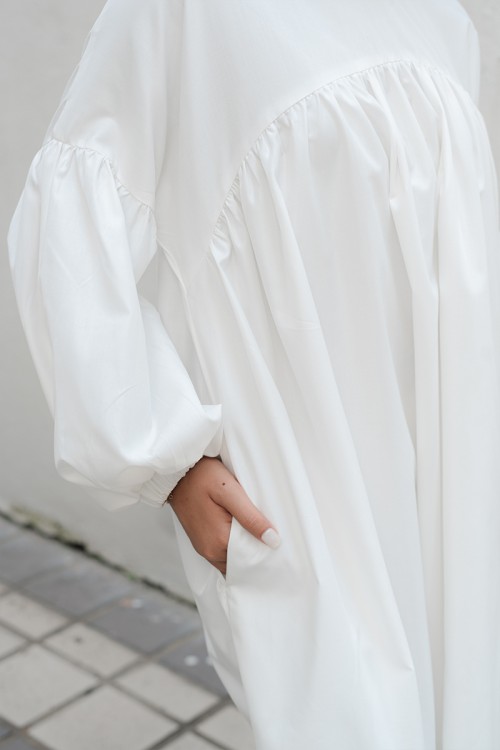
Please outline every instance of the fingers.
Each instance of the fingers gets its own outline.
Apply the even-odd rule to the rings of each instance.
[[[221,461],[208,457],[203,457],[180,481],[170,500],[170,506],[176,514],[194,549],[225,576],[228,540],[233,517],[250,533],[273,549],[280,545],[279,535],[265,515],[253,504],[238,480]]]
[[[220,479],[211,489],[211,496],[214,501],[229,511],[248,532],[275,550],[281,543],[279,534],[262,512],[254,505],[237,479],[229,471],[221,473]]]

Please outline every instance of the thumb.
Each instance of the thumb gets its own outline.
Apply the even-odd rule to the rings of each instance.
[[[244,501],[235,509],[234,516],[241,525],[254,536],[258,538],[268,546],[274,549],[280,546],[281,542],[280,536],[268,520],[249,499]]]
[[[262,512],[254,505],[241,485],[234,476],[230,481],[224,484],[224,492],[217,493],[218,496],[213,498],[218,503],[224,506],[247,531],[273,549],[279,547],[281,543],[281,538],[276,530]]]

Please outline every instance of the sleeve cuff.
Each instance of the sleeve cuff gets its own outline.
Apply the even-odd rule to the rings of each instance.
[[[156,473],[146,482],[142,485],[140,493],[139,501],[151,506],[157,507],[161,507],[170,493],[178,483],[196,463],[196,462],[173,474],[163,475]]]

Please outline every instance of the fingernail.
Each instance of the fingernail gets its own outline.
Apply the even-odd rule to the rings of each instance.
[[[272,528],[269,528],[262,534],[261,539],[265,544],[273,549],[275,549],[279,547],[281,543],[281,539],[278,533]]]

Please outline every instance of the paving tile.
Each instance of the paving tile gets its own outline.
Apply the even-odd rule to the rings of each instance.
[[[23,589],[35,595],[63,612],[76,616],[86,615],[93,610],[117,599],[129,591],[132,585],[126,577],[93,560],[80,557],[74,559],[73,564],[48,573],[29,582]]]
[[[108,677],[136,661],[140,658],[139,654],[116,642],[94,629],[83,623],[76,623],[45,639],[44,643],[54,649],[59,653],[70,658],[84,667],[103,677]]]
[[[21,533],[22,529],[20,527],[4,518],[0,516],[0,541],[1,541],[17,534]]]
[[[42,716],[49,711],[93,686],[98,682],[96,677],[51,653],[36,643],[25,649],[0,661],[0,714],[15,726],[24,726]]]
[[[75,558],[75,554],[59,542],[43,538],[30,531],[24,531],[1,542],[1,554],[2,562],[0,570],[0,576],[4,581],[18,584],[33,576],[46,571],[69,564]]]
[[[115,679],[115,683],[127,689],[137,697],[164,711],[175,719],[184,722],[191,720],[217,703],[218,697],[194,685],[184,678],[159,665],[150,663],[141,665],[130,670],[125,674]]]
[[[2,658],[8,654],[13,652],[21,646],[26,643],[26,640],[0,624],[0,658]]]
[[[7,737],[12,731],[12,729],[10,725],[0,719],[0,740],[1,740]]]
[[[245,717],[233,706],[227,706],[209,718],[197,725],[196,730],[201,734],[223,745],[228,748],[236,750],[255,750],[255,746],[253,737],[253,733],[249,724]]]
[[[40,750],[41,745],[30,742],[23,737],[15,736],[3,742],[0,745],[1,750]]]
[[[53,611],[21,593],[13,591],[0,598],[0,621],[22,634],[32,638],[40,638],[52,632],[67,623],[67,618]]]
[[[179,644],[171,647],[157,659],[158,662],[185,676],[221,697],[227,696],[227,692],[210,662],[210,658],[207,652],[205,639],[202,632],[197,634]]]
[[[216,746],[209,742],[193,734],[189,733],[166,745],[162,745],[158,750],[215,750]]]
[[[122,693],[112,686],[104,685],[88,695],[84,696],[34,725],[28,730],[30,735],[46,745],[52,750],[144,750],[165,738],[179,727],[178,725]]]
[[[165,595],[147,591],[143,588],[137,586],[131,594],[121,599],[106,612],[90,617],[88,621],[93,626],[131,647],[143,653],[150,653],[175,641],[183,636],[200,629],[199,615],[194,609],[169,599]]]

